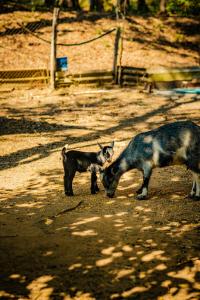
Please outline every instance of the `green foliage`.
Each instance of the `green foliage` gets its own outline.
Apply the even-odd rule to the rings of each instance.
[[[167,12],[170,14],[177,14],[183,16],[196,15],[200,15],[200,1],[198,0],[169,0],[167,3]]]

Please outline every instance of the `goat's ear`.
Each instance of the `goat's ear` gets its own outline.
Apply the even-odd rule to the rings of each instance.
[[[110,147],[112,147],[113,149],[115,142],[113,140],[110,145]]]
[[[101,150],[103,149],[103,147],[98,141],[97,143]]]

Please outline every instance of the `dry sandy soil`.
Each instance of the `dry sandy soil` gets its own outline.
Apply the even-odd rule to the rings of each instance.
[[[132,89],[118,89],[86,92],[72,89],[67,91],[53,94],[46,90],[29,90],[0,94],[1,108],[0,187],[1,191],[0,208],[0,267],[1,273],[0,299],[37,300],[61,299],[65,300],[150,299],[168,300],[175,299],[200,299],[200,259],[199,255],[200,243],[200,201],[193,201],[187,197],[191,187],[191,173],[183,167],[172,167],[155,170],[150,183],[150,199],[143,201],[136,200],[135,192],[141,183],[141,174],[137,171],[131,171],[122,176],[115,198],[107,199],[101,184],[98,195],[90,195],[89,173],[77,174],[74,183],[75,197],[65,197],[63,190],[63,173],[59,150],[67,143],[74,149],[94,151],[98,150],[97,141],[105,144],[116,139],[115,157],[122,151],[132,136],[139,132],[150,129],[174,120],[191,119],[200,125],[200,100],[196,97],[167,97],[141,93]]]
[[[200,23],[199,19],[172,17],[161,19],[149,16],[144,17],[138,16],[130,16],[125,20],[116,23],[115,15],[107,14],[80,14],[65,12],[61,11],[59,19],[60,23],[58,27],[58,43],[71,44],[87,41],[121,25],[123,32],[123,46],[122,65],[147,68],[158,67],[183,67],[200,64],[199,49],[200,40],[199,35],[199,31]],[[0,21],[0,37],[1,41],[0,54],[0,69],[41,68],[48,68],[50,59],[50,45],[42,40],[51,41],[51,31],[52,13],[32,12],[13,12],[15,13],[2,14]],[[69,72],[81,72],[96,69],[107,69],[111,70],[113,65],[113,52],[115,37],[115,32],[93,42],[79,46],[68,47],[62,46],[57,46],[57,57],[67,56],[69,64]],[[27,29],[38,35],[40,40],[22,28],[21,24],[25,24]]]
[[[165,300],[178,299],[183,300],[200,299],[200,259],[199,255],[200,243],[200,202],[190,200],[187,196],[191,187],[191,173],[182,167],[173,167],[155,170],[150,183],[150,199],[145,201],[137,201],[134,194],[141,183],[141,174],[137,171],[131,171],[122,177],[115,198],[111,200],[105,197],[103,187],[97,195],[90,195],[90,174],[77,174],[74,183],[75,196],[71,198],[65,196],[63,190],[63,174],[60,151],[67,142],[72,149],[94,151],[98,150],[97,141],[105,144],[116,139],[115,158],[135,134],[175,120],[191,119],[200,125],[200,100],[196,97],[168,97],[144,94],[132,89],[117,89],[87,93],[81,90],[69,89],[52,94],[47,90],[31,90],[8,92],[1,92],[0,97],[1,108],[0,115],[0,187],[1,191],[0,204],[0,299],[35,300],[91,300],[126,299]],[[199,21],[185,18],[170,18],[162,20],[150,17],[144,18],[136,16],[123,21],[124,33],[124,48],[122,64],[137,67],[178,66],[197,65],[199,61]],[[44,67],[48,66],[50,49],[49,45],[22,31],[18,24],[22,22],[28,24],[28,28],[46,39],[50,39],[52,13],[15,13],[1,14],[0,27],[1,46],[0,51],[0,69]],[[69,72],[93,69],[112,69],[113,59],[114,33],[99,41],[80,47],[58,47],[58,56],[68,55],[69,59]],[[64,43],[73,43],[90,39],[116,26],[116,21],[111,16],[79,15],[62,12],[60,16],[62,22],[59,26],[58,41]]]

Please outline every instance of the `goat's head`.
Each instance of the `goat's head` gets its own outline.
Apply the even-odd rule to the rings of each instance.
[[[114,145],[114,141],[110,143],[110,144],[106,146],[102,146],[102,145],[98,143],[99,146],[101,150],[100,151],[98,154],[98,158],[99,160],[102,164],[103,165],[107,160],[107,162],[111,162],[112,160],[112,158],[114,154],[114,149],[113,151]]]
[[[118,185],[121,174],[119,171],[117,166],[110,165],[109,167],[105,168],[97,164],[91,164],[88,169],[91,172],[99,173],[100,177],[100,179],[105,189],[106,193],[107,196],[111,198],[114,197],[115,192]]]
[[[114,166],[113,168],[111,164],[110,166],[104,169],[99,169],[100,177],[102,183],[105,189],[106,193],[107,196],[111,198],[114,197],[115,192],[119,182],[120,176],[120,174],[116,168],[116,171]]]

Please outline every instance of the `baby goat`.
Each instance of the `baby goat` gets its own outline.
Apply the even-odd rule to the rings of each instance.
[[[139,134],[135,136],[117,159],[109,166],[104,170],[100,170],[100,174],[104,188],[105,186],[107,196],[112,197],[114,196],[119,180],[123,173],[135,168],[143,172],[143,183],[141,187],[137,192],[137,199],[145,199],[148,194],[148,186],[153,168],[182,164],[192,171],[193,177],[193,183],[190,195],[190,197],[200,201],[200,127],[191,121],[180,121],[178,122],[170,123],[153,130]]]
[[[114,145],[114,141],[108,145],[103,147],[102,145],[98,144],[101,150],[97,152],[84,152],[75,150],[71,150],[67,151],[68,144],[62,150],[63,163],[64,171],[64,189],[67,196],[74,196],[72,185],[75,174],[77,171],[81,173],[90,170],[91,174],[91,194],[96,194],[99,190],[97,183],[97,179],[96,172],[95,168],[90,166],[96,165],[103,166],[106,161],[111,162],[114,153],[113,149]]]

